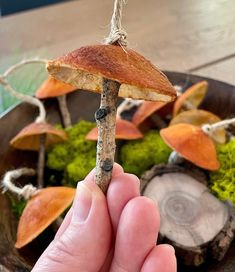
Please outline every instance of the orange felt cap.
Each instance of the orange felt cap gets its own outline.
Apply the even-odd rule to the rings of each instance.
[[[117,117],[116,124],[116,132],[115,137],[116,139],[131,140],[143,138],[143,135],[135,125],[129,121],[118,118]],[[86,139],[89,140],[95,140],[95,142],[98,138],[98,131],[97,127],[95,127],[86,135]]]
[[[155,112],[159,110],[167,104],[165,102],[161,102],[155,101],[157,102],[149,101],[144,101],[138,108],[134,114],[132,120],[133,123],[137,126],[138,126],[151,115]]]
[[[83,89],[101,93],[103,86],[103,78],[105,78],[116,81],[120,83],[119,96],[127,98],[150,100],[151,101],[161,101],[168,102],[174,100],[176,97],[176,93],[174,88],[163,73],[149,61],[139,54],[132,50],[127,48],[124,49],[117,45],[95,45],[82,47],[55,60],[48,62],[47,68],[49,73],[57,79],[75,86],[79,89]]]
[[[41,233],[71,204],[75,195],[76,189],[67,187],[49,187],[40,190],[28,201],[19,221],[17,232],[17,240],[15,246],[16,248],[20,248],[31,242],[34,239]]]
[[[197,126],[201,127],[205,124],[212,124],[221,121],[221,119],[216,115],[210,112],[204,110],[200,110],[194,109],[196,110],[192,110],[184,111],[180,113],[173,118],[170,123],[170,126],[173,125],[181,123],[186,123]],[[218,129],[212,132],[210,136],[214,141],[220,144],[224,144],[226,141],[226,132],[224,128],[218,128]]]
[[[175,102],[173,110],[173,116],[174,116],[179,113],[179,112],[185,110],[182,108],[186,107],[188,109],[194,109],[198,107],[204,98],[206,94],[208,91],[208,85],[207,81],[202,81],[193,85],[189,88],[181,95],[179,96]]]
[[[215,146],[212,140],[203,132],[201,128],[188,124],[177,124],[161,130],[160,133],[161,136],[168,146],[169,146],[186,159],[192,162],[196,165],[205,169],[211,170],[215,170],[219,169],[220,165],[217,159]]]
[[[30,124],[21,130],[10,142],[10,144],[14,147],[18,149],[25,150],[32,150],[36,151],[39,150],[40,144],[40,135],[45,134],[47,135],[46,140],[46,147],[50,146],[49,145],[58,143],[67,140],[67,134],[63,131],[54,127],[51,125],[45,122],[39,122],[37,123],[35,122]]]
[[[35,94],[37,98],[42,99],[51,97],[55,97],[59,96],[72,92],[77,89],[75,87],[69,84],[59,81],[52,77],[49,77],[49,78],[45,80],[41,86],[37,89],[36,94]]]

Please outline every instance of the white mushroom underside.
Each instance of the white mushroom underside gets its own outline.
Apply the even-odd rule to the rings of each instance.
[[[100,74],[91,74],[85,71],[76,69],[71,69],[70,67],[64,66],[57,67],[55,66],[48,66],[48,70],[51,75],[57,79],[67,83],[71,84],[79,89],[89,90],[94,92],[101,93],[103,80],[102,79],[104,76]],[[170,96],[158,93],[157,90],[153,89],[146,88],[142,88],[127,84],[121,84],[118,96],[125,98],[141,99],[145,100],[154,101],[170,102],[172,100]],[[113,77],[112,80],[116,80]]]

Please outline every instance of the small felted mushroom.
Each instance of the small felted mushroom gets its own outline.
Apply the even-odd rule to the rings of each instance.
[[[58,143],[67,140],[67,136],[65,132],[56,128],[44,121],[39,122],[35,122],[28,125],[19,132],[10,142],[11,145],[17,149],[26,150],[38,151],[39,153],[37,171],[37,183],[39,188],[42,188],[44,183],[43,181],[43,177],[45,161],[45,150],[49,145]]]
[[[192,162],[196,165],[205,169],[211,170],[215,170],[219,169],[220,165],[217,159],[216,153],[216,149],[213,141],[205,134],[201,128],[188,124],[177,124],[161,130],[160,133],[161,136],[168,146],[174,150],[180,155],[186,159]]]
[[[174,104],[173,112],[173,116],[175,116],[182,111],[188,110],[195,109],[199,106],[208,91],[208,85],[207,81],[202,81],[193,85],[189,88],[183,93],[177,99]]]
[[[15,246],[16,248],[20,248],[24,246],[30,242],[46,229],[46,228],[62,214],[66,208],[68,208],[71,204],[75,195],[76,189],[68,187],[48,187],[40,190],[33,196],[30,199],[27,203],[25,208],[20,218],[17,231],[17,238]]]
[[[67,107],[66,98],[66,94],[67,94],[76,90],[76,88],[70,85],[57,80],[55,78],[49,77],[49,78],[45,80],[41,86],[37,89],[36,94],[35,94],[37,98],[42,99],[53,97],[56,97],[58,101],[59,106],[62,118],[64,127],[68,128],[71,127],[71,119],[70,114]]]
[[[76,189],[68,187],[49,187],[41,189],[38,189],[30,184],[25,185],[22,189],[14,185],[12,181],[13,180],[22,176],[23,175],[35,175],[35,169],[23,168],[14,170],[10,171],[6,173],[2,181],[4,191],[8,190],[27,200],[27,203],[20,218],[17,231],[17,238],[15,246],[18,248],[20,248],[24,246],[30,242],[46,229],[52,222],[56,220],[63,211],[70,206],[72,202],[75,195]]]
[[[50,74],[60,80],[71,84],[80,89],[92,90],[90,91],[101,93],[101,104],[100,109],[96,112],[96,116],[99,132],[97,147],[97,156],[96,179],[97,184],[99,184],[103,191],[106,191],[109,182],[111,178],[115,149],[115,131],[116,109],[117,96],[126,97],[131,97],[135,99],[139,99],[168,102],[173,100],[176,95],[173,87],[165,76],[161,72],[142,56],[130,49],[125,48],[125,50],[121,47],[117,45],[97,45],[83,47],[56,60],[49,62],[47,67]]]
[[[137,126],[138,126],[151,115],[155,112],[159,110],[167,104],[168,103],[162,102],[156,102],[148,101],[144,101],[138,108],[134,115],[133,114],[132,122]]]
[[[126,120],[120,119],[122,118],[118,118],[117,117],[116,122],[115,139],[129,140],[133,140],[143,138],[143,135],[136,126],[132,123]],[[92,140],[97,141],[98,137],[98,129],[99,128],[95,127],[86,135],[86,139],[88,140]]]
[[[184,111],[175,116],[171,121],[169,125],[173,125],[181,123],[186,123],[197,126],[201,127],[205,124],[212,124],[221,121],[219,117],[212,113],[204,110],[200,110],[194,109],[196,110],[192,110]],[[226,142],[226,134],[225,129],[222,127],[212,132],[210,136],[216,143],[223,144]]]
[[[4,75],[0,76],[0,84],[2,84],[5,90],[15,97],[38,107],[39,111],[39,114],[34,123],[29,125],[23,129],[11,140],[10,144],[16,148],[24,150],[39,150],[39,157],[38,161],[37,174],[38,186],[39,188],[43,187],[43,178],[45,159],[45,147],[52,143],[57,143],[66,140],[67,136],[65,132],[55,128],[49,124],[45,121],[46,117],[46,112],[43,104],[37,98],[26,95],[18,92],[9,84],[7,80],[7,76],[17,69],[26,64],[31,63],[35,63],[39,62],[45,63],[45,60],[27,60],[16,64],[6,71]]]
[[[47,67],[50,75],[57,79],[75,86],[79,89],[89,90],[94,92],[101,93],[101,103],[100,108],[95,114],[99,132],[97,144],[97,152],[96,173],[95,178],[96,182],[105,193],[111,179],[115,150],[115,132],[116,110],[117,96],[128,98],[168,102],[174,100],[176,96],[175,90],[163,73],[141,55],[130,49],[126,48],[126,34],[121,25],[121,17],[123,0],[115,0],[113,15],[111,21],[111,30],[105,45],[95,45],[82,47],[56,60],[48,62]]]

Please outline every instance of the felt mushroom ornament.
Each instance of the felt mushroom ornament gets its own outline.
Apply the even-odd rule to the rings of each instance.
[[[54,221],[64,212],[64,210],[70,206],[72,202],[75,195],[76,189],[68,187],[49,187],[41,189],[38,189],[31,184],[28,184],[21,188],[16,186],[12,181],[24,175],[35,175],[35,170],[28,168],[22,168],[9,171],[5,174],[1,184],[4,190],[5,191],[9,190],[15,194],[19,197],[23,197],[27,202],[27,203],[20,218],[17,230],[17,237],[15,247],[20,248],[24,246],[30,242],[34,239],[41,233]]]
[[[97,93],[101,93],[101,104],[95,115],[98,130],[96,173],[95,178],[96,182],[105,193],[111,179],[114,160],[115,148],[116,105],[118,96],[128,98],[168,102],[174,100],[176,96],[175,90],[166,77],[162,72],[142,56],[133,50],[126,48],[126,35],[121,26],[121,17],[123,0],[115,0],[113,15],[111,21],[111,31],[109,37],[105,40],[106,44],[86,46],[82,47],[55,60],[48,62],[47,67],[49,74],[59,80],[70,84],[79,89],[89,90]]]
[[[202,168],[210,170],[215,170],[219,169],[219,163],[217,159],[215,145],[211,138],[206,135],[200,127],[199,127],[184,123],[173,125],[167,128],[160,130],[160,134],[166,144],[179,154],[179,155],[195,164],[196,165]]]
[[[220,166],[219,162],[217,159],[215,144],[212,139],[223,140],[223,137],[220,135],[215,136],[217,132],[221,131],[231,125],[235,125],[235,118],[230,118],[232,119],[224,120],[210,124],[204,124],[200,127],[193,125],[185,123],[178,123],[161,130],[160,134],[167,145],[171,147],[175,151],[169,161],[174,161],[176,156],[181,156],[186,159],[192,162],[196,165],[205,169],[212,170],[218,170]]]
[[[15,97],[38,107],[39,111],[39,114],[35,121],[24,128],[10,141],[10,144],[17,149],[38,151],[39,155],[38,157],[37,174],[37,180],[38,188],[43,188],[43,179],[45,160],[45,149],[51,144],[55,144],[59,142],[67,140],[67,136],[65,132],[54,127],[46,122],[46,112],[42,102],[38,99],[18,92],[9,84],[7,80],[7,76],[17,69],[26,64],[31,63],[45,63],[45,60],[33,59],[31,60],[26,60],[17,64],[13,66],[4,73],[0,78],[0,84],[2,84],[5,90]]]
[[[204,125],[205,124],[212,124],[221,121],[221,119],[216,115],[208,111],[204,110],[201,110],[196,109],[192,110],[184,111],[175,116],[171,121],[169,125],[171,126],[174,125],[181,123],[185,123],[193,125],[200,127]],[[211,133],[210,136],[215,142],[216,143],[220,144],[224,144],[226,141],[226,133],[225,128],[221,127]]]
[[[52,97],[56,97],[58,101],[59,106],[62,118],[64,127],[66,128],[70,128],[71,126],[71,118],[67,105],[66,98],[66,94],[67,94],[76,90],[76,88],[75,87],[57,80],[55,78],[49,77],[49,78],[45,80],[41,86],[37,89],[36,94],[35,94],[37,98],[42,99],[50,98]]]
[[[173,107],[173,102],[169,103],[157,101],[156,102],[152,101],[144,101],[137,109],[133,115],[132,120],[131,120],[135,125],[143,130],[149,129],[153,127],[156,128],[161,129],[167,127],[167,119],[171,116]]]
[[[134,140],[138,139],[143,138],[143,134],[140,131],[132,122],[125,120],[121,118],[121,112],[123,109],[123,105],[126,104],[127,106],[126,101],[128,100],[124,100],[124,103],[122,103],[118,106],[117,111],[116,122],[115,135],[115,139],[124,140]],[[86,139],[89,140],[93,140],[97,141],[98,139],[98,129],[99,128],[95,127],[86,135]]]
[[[173,116],[175,116],[179,113],[183,111],[188,110],[196,109],[200,104],[205,97],[208,91],[208,85],[207,81],[202,81],[193,85],[180,95],[179,95],[174,104],[173,111]]]

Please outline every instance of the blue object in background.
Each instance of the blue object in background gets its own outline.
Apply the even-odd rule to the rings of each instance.
[[[63,2],[65,0],[0,0],[0,10],[1,16],[7,15],[21,11],[31,9],[42,6],[47,5],[54,4],[59,2]]]

